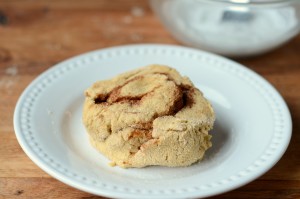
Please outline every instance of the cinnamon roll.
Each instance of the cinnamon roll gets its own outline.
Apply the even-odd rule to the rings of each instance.
[[[143,167],[153,165],[157,165],[173,167],[190,165],[202,159],[206,150],[212,146],[208,132],[212,129],[215,118],[213,109],[209,102],[203,96],[202,92],[194,86],[192,82],[186,77],[182,77],[176,70],[167,66],[159,65],[151,65],[121,74],[109,80],[98,81],[86,90],[83,114],[83,122],[89,135],[91,144],[115,164],[123,168],[134,167]]]

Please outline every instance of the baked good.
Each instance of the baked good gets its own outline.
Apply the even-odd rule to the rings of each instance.
[[[174,69],[167,66],[159,65],[151,65],[121,74],[109,80],[98,81],[86,90],[83,114],[83,122],[90,137],[90,141],[94,147],[111,160],[115,164],[121,167],[143,167],[153,165],[157,165],[173,167],[190,165],[202,159],[206,150],[212,145],[210,140],[212,136],[207,133],[212,129],[215,118],[213,109],[209,102],[204,98],[202,94],[187,77],[183,77]]]

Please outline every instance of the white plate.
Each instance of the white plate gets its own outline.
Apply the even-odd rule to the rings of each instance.
[[[280,159],[287,147],[291,136],[291,117],[285,102],[275,89],[264,79],[244,66],[219,56],[193,49],[175,46],[159,45],[132,45],[105,49],[81,55],[58,64],[42,74],[30,84],[20,97],[15,110],[14,119],[15,131],[19,142],[26,154],[41,168],[49,174],[61,181],[69,185],[84,191],[99,195],[118,198],[184,198],[213,196],[237,188],[255,179],[263,174],[268,170]],[[153,63],[165,64],[174,67],[182,74],[188,76],[213,104],[217,117],[214,130],[211,132],[213,136],[213,146],[207,153],[203,161],[189,167],[181,168],[150,167],[139,169],[124,169],[117,167],[109,167],[108,160],[94,149],[90,145],[81,120],[82,105],[84,100],[83,91],[95,81],[112,77],[122,72]]]

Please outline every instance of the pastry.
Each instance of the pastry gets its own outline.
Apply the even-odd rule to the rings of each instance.
[[[202,93],[193,84],[187,77],[183,77],[174,69],[167,66],[159,65],[151,65],[121,74],[109,80],[98,81],[86,90],[83,112],[83,122],[89,135],[91,144],[103,154],[110,159],[112,163],[124,168],[133,167],[143,167],[153,165],[157,165],[173,167],[190,165],[202,159],[206,150],[212,145],[210,140],[212,136],[207,133],[212,129],[215,118],[213,109],[209,102],[204,98]]]

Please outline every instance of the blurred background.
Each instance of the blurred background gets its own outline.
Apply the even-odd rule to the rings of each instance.
[[[200,16],[189,15],[193,12],[179,11],[178,6],[187,9],[196,9],[194,5],[196,1],[183,0],[179,1],[152,0],[151,2],[144,0],[89,0],[85,1],[77,0],[0,0],[0,122],[0,198],[101,198],[72,188],[52,178],[40,169],[24,154],[15,137],[12,118],[15,105],[21,93],[29,83],[41,73],[55,64],[73,56],[89,51],[117,45],[144,43],[156,43],[182,45],[188,45],[216,52],[221,48],[228,49],[225,42],[221,47],[216,46],[221,42],[214,43],[214,48],[210,48],[207,43],[204,44],[197,31],[209,30],[214,32],[215,29],[203,28],[198,24],[192,36],[196,33],[196,40],[187,40],[184,34],[196,27],[188,23],[190,18],[193,23],[200,17],[202,21],[207,20]],[[259,32],[266,39],[278,34],[278,27],[294,28],[292,32],[283,32],[286,38],[272,50],[266,49],[264,54],[254,53],[247,57],[229,52],[229,56],[260,74],[276,87],[283,96],[290,108],[294,124],[292,141],[286,153],[276,166],[260,178],[241,188],[213,198],[300,198],[300,161],[298,144],[300,140],[300,80],[300,37],[297,33],[299,25],[297,23],[298,11],[285,15],[292,18],[279,19],[275,22],[259,21],[256,15],[245,13],[245,9],[240,9],[238,14],[227,11],[216,19],[213,15],[208,13],[203,16],[211,16],[216,21],[222,19],[228,24],[232,32],[233,23],[249,22],[255,24],[257,20],[262,23],[265,31],[275,26],[276,30]],[[178,21],[188,31],[183,31],[170,23]],[[226,32],[222,32],[216,37],[219,41],[230,36]],[[251,38],[257,32],[252,28],[252,32],[245,30],[252,46]],[[191,5],[182,6],[182,1],[187,1]],[[205,41],[217,41],[207,37]],[[273,4],[262,7],[272,8]],[[260,16],[264,16],[266,12],[260,12]],[[227,51],[217,52],[226,55]],[[223,3],[218,9],[225,8]],[[244,36],[236,36],[245,40]],[[242,50],[248,46],[243,44]],[[155,9],[156,16],[151,8]]]

